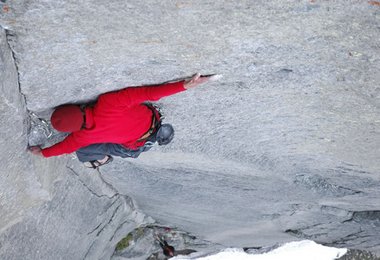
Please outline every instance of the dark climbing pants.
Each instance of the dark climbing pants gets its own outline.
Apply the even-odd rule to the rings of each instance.
[[[118,156],[124,158],[131,157],[136,158],[143,152],[149,149],[148,147],[142,147],[136,150],[130,150],[119,144],[107,143],[103,143],[99,144],[93,144],[79,149],[76,153],[79,161],[84,162],[103,159],[107,155]]]

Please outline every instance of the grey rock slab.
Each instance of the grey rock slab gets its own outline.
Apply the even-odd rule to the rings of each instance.
[[[226,159],[222,161],[198,155],[175,152],[152,152],[143,155],[137,160],[128,160],[116,159],[114,163],[104,167],[104,178],[118,190],[136,199],[137,204],[141,210],[165,225],[173,225],[184,230],[188,230],[204,239],[230,246],[269,246],[274,244],[274,240],[279,243],[290,241],[297,238],[315,240],[320,243],[372,250],[377,252],[379,249],[375,241],[379,241],[378,204],[379,192],[375,190],[369,191],[354,186],[359,192],[343,185],[339,187],[318,178],[304,187],[297,181],[292,182],[286,171],[282,177],[274,171],[262,171],[260,166],[233,162]],[[324,176],[327,180],[338,178],[331,172],[329,176]],[[362,179],[358,175],[356,182],[361,183]],[[338,170],[335,175],[341,174]]]
[[[1,234],[0,239],[1,246],[0,255],[2,259],[51,259],[51,257],[58,259],[109,259],[113,252],[113,247],[121,238],[123,233],[131,231],[144,222],[144,215],[136,211],[131,203],[122,196],[116,196],[112,199],[92,192],[67,173],[67,177],[56,183],[56,188],[52,200],[30,211],[25,220],[11,227]]]

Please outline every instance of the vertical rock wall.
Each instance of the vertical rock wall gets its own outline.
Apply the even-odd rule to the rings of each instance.
[[[0,130],[1,135],[0,144],[3,164],[1,168],[0,181],[1,208],[0,213],[1,217],[0,230],[3,231],[10,226],[22,220],[26,212],[30,209],[40,204],[49,198],[49,194],[42,188],[39,180],[39,176],[34,172],[32,159],[26,153],[27,142],[28,120],[24,97],[20,93],[17,70],[13,56],[7,40],[7,32],[1,27],[0,34],[0,82],[1,90],[0,115],[1,119]]]
[[[99,256],[104,254],[93,250],[101,244],[96,234],[103,235],[102,227],[123,207],[113,194],[125,194],[135,198],[140,209],[166,225],[173,225],[212,241],[237,246],[271,245],[277,242],[307,238],[328,244],[379,251],[380,136],[379,99],[379,7],[372,1],[343,0],[339,1],[203,1],[67,1],[33,0],[29,1],[1,1],[1,22],[8,31],[8,45],[3,31],[2,50],[3,70],[2,81],[1,130],[6,138],[1,140],[7,157],[6,174],[2,174],[2,205],[6,210],[1,238],[3,254],[22,255],[17,243],[23,236],[31,248],[45,248],[34,257],[45,257],[54,251],[64,255],[69,246],[75,247],[75,256]],[[197,72],[224,74],[224,80],[160,101],[169,121],[176,127],[176,138],[170,146],[157,148],[136,160],[118,160],[103,169],[105,179],[116,188],[110,191],[98,177],[89,172],[82,172],[69,156],[46,160],[29,157],[24,151],[26,144],[26,109],[36,112],[47,111],[60,104],[92,99],[101,93],[127,86],[158,83]],[[64,222],[62,233],[54,233],[59,243],[45,241],[46,233],[58,229],[57,222]],[[17,76],[9,45],[16,58],[21,92],[25,95],[26,108],[18,91]],[[12,124],[17,124],[20,131],[9,130]],[[65,244],[71,237],[79,243]],[[66,168],[67,161],[74,165],[71,170]],[[32,234],[31,226],[40,231]]]
[[[26,151],[27,146],[29,121],[24,97],[20,91],[17,69],[13,55],[9,45],[7,37],[11,37],[6,30],[0,29],[0,79],[1,84],[0,107],[0,141],[2,164],[0,171],[0,259],[109,259],[117,242],[127,233],[146,221],[144,215],[136,211],[131,199],[119,194],[102,180],[98,172],[90,172],[84,173],[75,169],[76,165],[67,165],[67,160],[58,159],[44,160],[33,156]]]

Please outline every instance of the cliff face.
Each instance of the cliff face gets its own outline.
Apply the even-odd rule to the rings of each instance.
[[[28,131],[31,124],[24,97],[20,92],[17,69],[12,51],[9,46],[10,32],[1,28],[0,36],[1,66],[0,74],[1,86],[0,105],[1,109],[0,142],[3,165],[0,172],[1,201],[0,222],[0,259],[50,259],[54,257],[61,259],[78,259],[83,258],[94,259],[111,257],[115,245],[125,234],[133,230],[141,224],[147,222],[144,215],[136,210],[131,199],[120,194],[111,186],[103,181],[98,172],[86,172],[82,168],[78,169],[67,160],[63,159],[44,160],[29,155],[26,151],[28,140]]]
[[[3,164],[0,179],[1,194],[0,251],[1,258],[24,257],[33,252],[32,258],[48,258],[53,254],[69,259],[109,257],[117,241],[140,224],[150,221],[137,211],[130,198],[134,199],[141,211],[166,225],[174,226],[207,240],[235,246],[262,246],[302,238],[312,239],[325,244],[380,251],[379,199],[380,169],[380,77],[378,71],[380,65],[379,6],[372,1],[298,1],[293,3],[276,0],[231,2],[225,1],[34,1],[1,1],[1,104],[1,144]],[[46,119],[54,106],[66,103],[92,100],[102,93],[128,86],[158,83],[190,75],[196,72],[224,74],[223,80],[159,101],[166,115],[166,120],[176,126],[176,139],[167,147],[158,147],[136,160],[116,160],[98,172],[85,169],[69,155],[52,159],[36,158],[24,152],[33,135],[31,112]],[[41,143],[47,145],[53,141],[42,138]]]

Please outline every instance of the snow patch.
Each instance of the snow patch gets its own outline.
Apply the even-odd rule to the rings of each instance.
[[[347,249],[341,249],[330,247],[323,246],[318,244],[313,241],[306,240],[300,241],[287,243],[282,246],[267,253],[261,254],[249,254],[240,249],[235,248],[231,248],[217,254],[204,257],[197,258],[178,256],[171,259],[187,259],[210,260],[226,260],[230,259],[239,260],[282,260],[286,259],[299,260],[309,259],[310,260],[330,260],[337,259],[341,257],[347,253]]]

